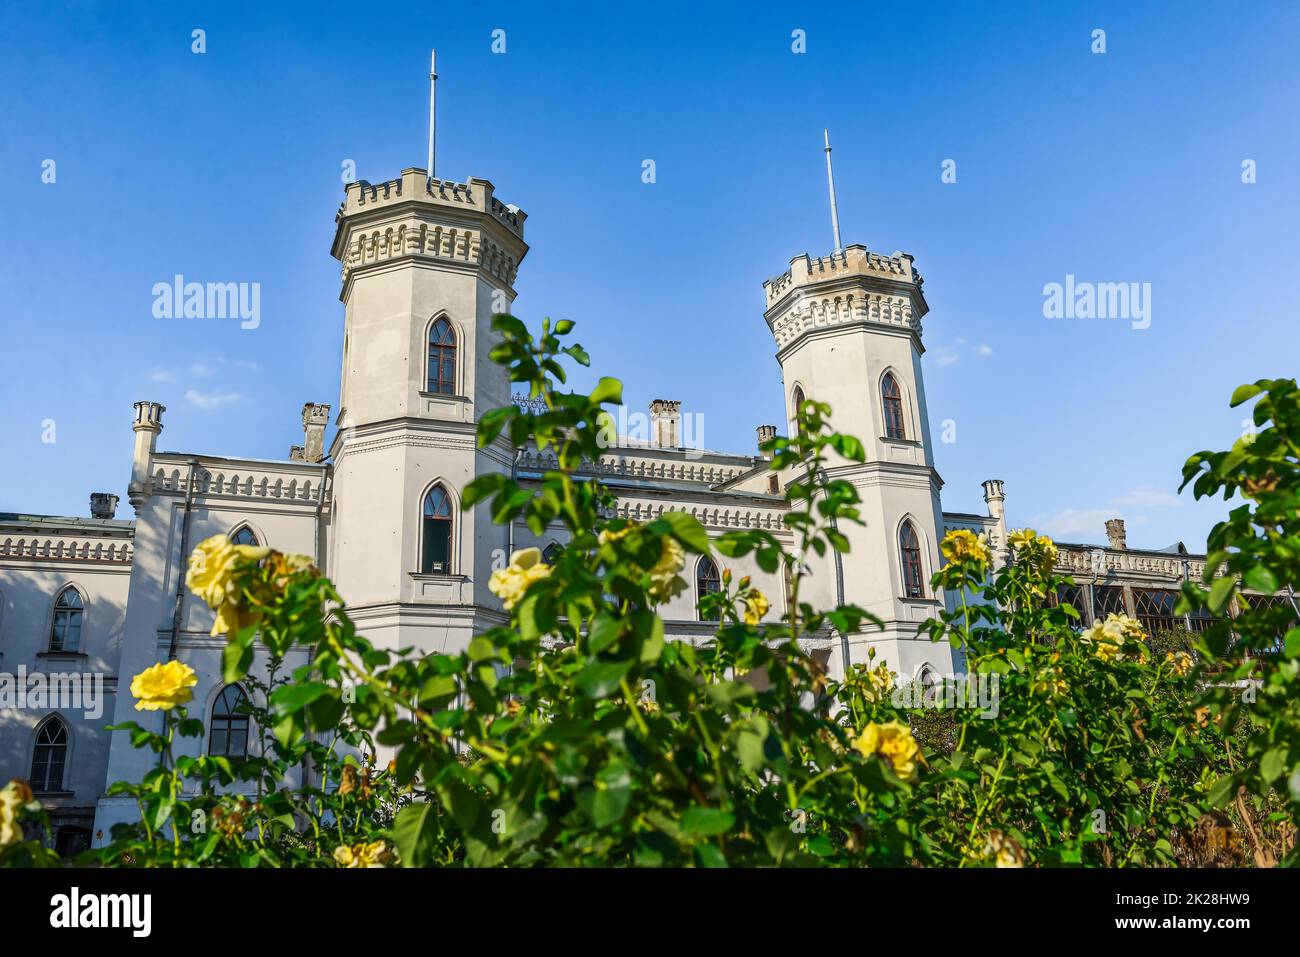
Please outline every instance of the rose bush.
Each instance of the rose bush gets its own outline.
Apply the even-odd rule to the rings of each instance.
[[[803,586],[810,557],[849,550],[843,527],[859,522],[857,490],[828,467],[832,460],[864,461],[862,444],[829,428],[827,406],[805,401],[794,434],[766,443],[772,468],[787,476],[787,536],[737,529],[713,538],[683,511],[641,523],[613,517],[611,494],[586,469],[609,445],[620,384],[602,378],[590,393],[563,391],[566,358],[586,365],[586,352],[566,341],[573,324],[545,322],[537,339],[515,317],[496,316],[493,356],[534,401],[482,415],[477,441],[548,451],[556,465],[526,485],[502,473],[479,477],[462,491],[465,508],[486,504],[496,521],[567,530],[567,543],[549,562],[534,548],[518,550],[489,582],[510,617],[454,655],[377,648],[356,632],[341,596],[306,558],[209,539],[194,550],[187,582],[217,613],[213,633],[224,636],[223,677],[249,686],[255,745],[244,759],[178,752],[177,743],[202,737],[202,723],[186,714],[193,673],[180,661],[158,663],[132,680],[138,708],[162,713],[162,731],[124,724],[134,745],[159,755],[154,770],[109,792],[135,798],[141,815],[81,860],[115,866],[679,866],[862,865],[1023,866],[1205,863],[1208,837],[1274,826],[1277,859],[1293,852],[1294,832],[1278,831],[1279,781],[1294,821],[1296,634],[1264,647],[1262,618],[1242,617],[1193,649],[1158,644],[1134,620],[1115,615],[1083,630],[1075,609],[1054,599],[1069,580],[1055,574],[1056,545],[1031,529],[1014,531],[1000,565],[986,541],[966,530],[944,536],[934,587],[955,600],[924,628],[933,640],[950,641],[967,669],[960,683],[936,687],[903,683],[873,657],[833,681],[802,646],[809,637],[870,631],[878,623],[859,606],[812,607]],[[1198,493],[1229,480],[1255,496],[1256,511],[1215,535],[1212,563],[1242,574],[1256,588],[1294,583],[1297,565],[1294,450],[1300,417],[1265,409],[1288,438],[1260,436],[1236,459],[1198,458],[1216,477],[1198,480]],[[699,646],[666,640],[659,606],[687,586],[681,574],[688,554],[710,554],[723,567],[720,590],[701,599],[701,618],[718,622],[713,640]],[[41,828],[41,810],[17,784],[0,799],[0,862],[50,863],[50,855],[20,827]],[[724,566],[741,555],[788,579],[787,614],[768,622],[769,596]],[[1261,682],[1262,712],[1234,704],[1238,679]],[[1216,578],[1205,593],[1189,586],[1184,600],[1222,608],[1226,589]],[[1294,383],[1269,386],[1270,400],[1294,404]],[[1243,787],[1259,804],[1211,809],[1241,799]],[[308,662],[285,673],[292,649]]]

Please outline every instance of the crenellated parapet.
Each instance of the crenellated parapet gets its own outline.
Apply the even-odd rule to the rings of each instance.
[[[920,339],[922,332],[921,319],[929,309],[922,294],[923,282],[910,254],[897,252],[889,256],[871,252],[864,246],[856,243],[830,255],[816,258],[803,254],[792,259],[789,271],[764,282],[766,319],[779,349],[786,347],[806,333],[824,328],[860,323],[902,329]]]
[[[428,178],[422,169],[405,169],[399,178],[378,184],[360,181],[349,184],[336,218],[337,227],[332,253],[341,262],[344,286],[357,270],[407,257],[420,257],[445,264],[476,267],[501,285],[512,287],[527,247],[522,238],[526,212],[495,198],[490,181],[471,177],[466,183]]]
[[[581,471],[583,475],[602,476],[701,484],[708,487],[735,479],[749,470],[750,466],[726,466],[680,459],[641,457],[633,455],[604,456],[597,462],[585,463]],[[547,471],[558,467],[558,462],[552,454],[526,450],[520,457],[517,468],[526,471]]]

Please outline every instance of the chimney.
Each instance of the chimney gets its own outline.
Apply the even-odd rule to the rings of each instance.
[[[115,519],[115,511],[120,497],[116,494],[104,492],[91,492],[90,497],[90,513],[92,518],[99,519]]]
[[[1114,518],[1106,521],[1105,526],[1110,547],[1115,550],[1127,550],[1125,524],[1123,518]]]
[[[759,453],[765,457],[770,457],[770,455],[762,449],[763,444],[769,441],[775,437],[777,431],[776,426],[770,425],[761,425],[756,428],[757,438],[757,442],[759,449]]]
[[[1003,480],[992,479],[982,482],[984,499],[989,517],[995,520],[996,528],[991,536],[995,559],[995,567],[1000,568],[1004,566],[1009,556],[1007,541],[1008,537],[1005,516],[1005,497]]]
[[[984,494],[984,500],[986,504],[989,517],[1001,520],[1004,516],[1004,509],[1005,497],[1003,480],[987,480],[982,483]]]
[[[302,417],[305,438],[303,446],[291,446],[290,460],[318,463],[324,459],[324,434],[328,423],[331,406],[327,404],[308,403],[303,406]]]
[[[138,508],[148,499],[152,492],[151,471],[151,459],[156,450],[157,435],[162,431],[162,414],[167,408],[159,403],[145,400],[134,403],[135,417],[133,424],[134,444],[131,481],[128,486],[128,499],[133,507]]]
[[[660,448],[679,448],[680,401],[656,399],[650,403],[650,414],[653,445]]]

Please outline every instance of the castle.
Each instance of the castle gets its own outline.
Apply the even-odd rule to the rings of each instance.
[[[507,617],[486,586],[492,570],[516,548],[562,545],[560,529],[537,537],[523,525],[495,525],[485,505],[462,511],[461,492],[472,478],[489,472],[510,473],[526,484],[547,468],[547,455],[498,442],[478,449],[475,423],[484,412],[513,401],[506,374],[489,360],[492,314],[510,311],[518,269],[526,256],[525,212],[498,199],[488,180],[447,181],[412,167],[386,183],[351,182],[336,217],[332,254],[341,264],[344,339],[338,408],[309,402],[302,411],[303,441],[283,461],[231,458],[159,449],[166,409],[152,401],[135,403],[128,497],[135,519],[116,518],[117,494],[94,493],[89,518],[0,514],[0,671],[24,687],[45,680],[51,689],[102,678],[102,700],[92,709],[51,694],[0,707],[0,779],[27,777],[52,814],[60,850],[71,852],[106,839],[111,824],[136,816],[134,802],[105,794],[111,781],[141,779],[153,760],[108,724],[159,719],[135,710],[129,680],[149,665],[175,656],[200,676],[189,713],[202,719],[208,732],[182,746],[235,755],[259,745],[238,702],[253,689],[223,685],[220,663],[223,639],[209,636],[213,613],[183,587],[187,555],[197,542],[215,534],[311,556],[344,595],[360,631],[380,646],[454,652]],[[848,245],[818,259],[802,254],[764,285],[764,319],[773,335],[789,430],[797,406],[805,395],[831,404],[835,429],[862,438],[867,454],[863,464],[837,460],[827,470],[858,489],[864,525],[843,529],[853,548],[841,557],[812,558],[808,600],[818,607],[854,602],[884,620],[883,629],[806,639],[807,648],[834,676],[873,653],[905,680],[928,681],[961,668],[950,647],[918,634],[918,626],[956,598],[930,589],[945,531],[962,527],[987,535],[999,560],[1005,559],[1007,534],[1002,481],[984,482],[985,515],[943,512],[922,376],[924,283],[911,255]],[[679,401],[655,401],[650,441],[620,443],[590,469],[616,495],[617,515],[644,522],[670,509],[690,511],[712,533],[760,527],[786,540],[784,481],[760,454],[727,454],[682,447]],[[1108,525],[1108,546],[1061,546],[1061,570],[1075,574],[1084,620],[1119,609],[1171,624],[1176,586],[1203,569],[1203,559],[1178,548],[1161,552],[1129,551],[1121,522]],[[722,561],[692,557],[684,574],[692,586],[661,609],[670,638],[701,643],[713,632],[696,610],[697,595],[717,587]],[[772,596],[771,620],[785,614],[785,583],[746,558],[726,562]],[[757,442],[776,433],[776,425],[758,425]]]

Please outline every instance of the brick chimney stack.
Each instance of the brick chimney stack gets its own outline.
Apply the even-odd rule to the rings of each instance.
[[[90,513],[92,518],[99,519],[114,519],[119,496],[113,493],[101,492],[91,492],[90,497]]]
[[[1105,522],[1106,533],[1108,538],[1110,547],[1116,550],[1127,550],[1125,523],[1122,518],[1113,518]]]
[[[303,406],[302,417],[304,432],[304,445],[291,447],[290,460],[318,463],[324,460],[324,433],[328,424],[331,407],[329,404],[308,403]]]

